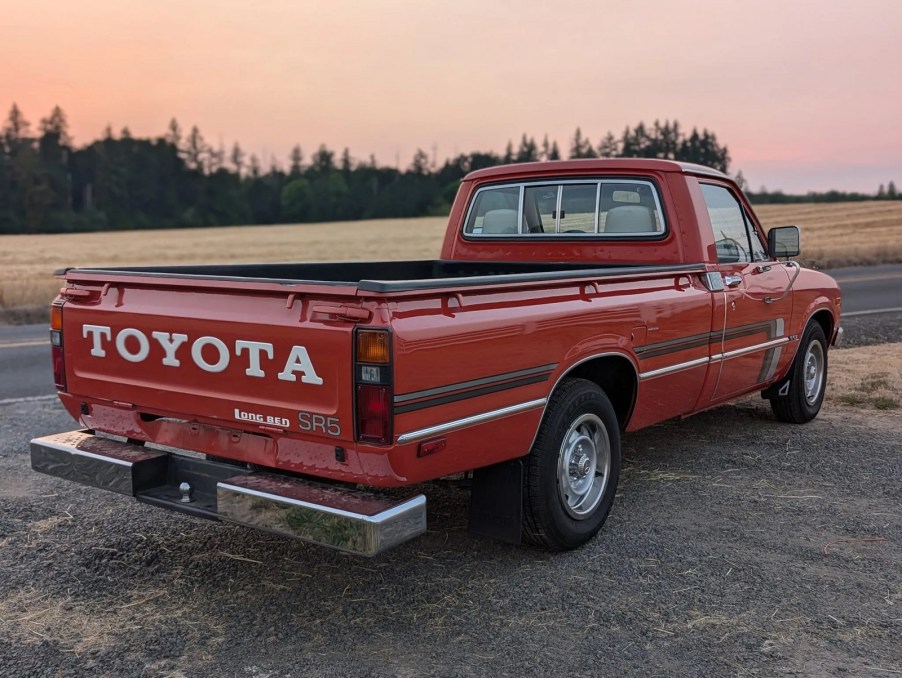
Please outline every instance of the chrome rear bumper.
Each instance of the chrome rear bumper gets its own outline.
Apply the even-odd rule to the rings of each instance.
[[[373,556],[426,531],[426,498],[418,495],[400,500],[342,485],[334,485],[270,473],[254,472],[227,463],[210,461],[95,436],[87,431],[75,431],[31,440],[32,469],[46,474],[135,497],[139,501],[205,518],[226,521],[261,529],[355,554]]]

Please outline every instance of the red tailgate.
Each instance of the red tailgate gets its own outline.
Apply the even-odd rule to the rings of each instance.
[[[180,419],[221,420],[224,428],[279,429],[325,440],[353,440],[351,341],[353,325],[321,311],[349,301],[276,292],[119,284],[112,288],[94,288],[89,295],[66,301],[63,313],[63,336],[68,394],[114,401],[148,416],[172,416]]]

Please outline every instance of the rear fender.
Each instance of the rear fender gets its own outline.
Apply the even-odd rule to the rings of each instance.
[[[549,399],[564,379],[574,377],[584,378],[597,384],[606,394],[611,401],[617,415],[621,431],[626,429],[635,407],[638,387],[638,368],[634,357],[623,351],[608,351],[586,356],[574,361],[560,371],[549,393]],[[548,407],[547,401],[530,447],[534,444]]]

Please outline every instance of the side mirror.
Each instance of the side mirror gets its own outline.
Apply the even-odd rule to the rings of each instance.
[[[800,232],[798,227],[794,226],[787,226],[773,228],[768,231],[768,255],[773,258],[786,258],[798,256],[800,252]]]

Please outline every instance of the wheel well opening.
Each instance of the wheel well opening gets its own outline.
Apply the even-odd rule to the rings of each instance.
[[[633,410],[637,389],[637,378],[635,370],[628,359],[617,356],[605,356],[589,360],[574,367],[566,376],[586,379],[595,383],[604,391],[611,403],[617,416],[621,430],[625,429]]]
[[[833,317],[828,310],[821,310],[814,314],[812,319],[819,323],[822,328],[828,344],[830,343],[832,336],[834,322]]]

